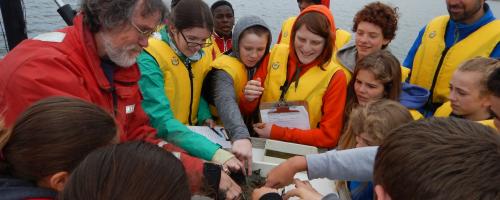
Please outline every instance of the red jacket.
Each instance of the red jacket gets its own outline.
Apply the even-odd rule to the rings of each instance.
[[[138,85],[140,74],[137,64],[127,68],[119,67],[115,68],[113,77],[117,99],[116,108],[113,103],[112,88],[101,67],[101,60],[97,53],[93,35],[83,23],[83,15],[79,15],[75,18],[74,25],[52,33],[51,37],[35,38],[23,41],[0,62],[0,109],[3,113],[7,127],[12,125],[17,117],[31,104],[43,98],[51,96],[68,96],[77,97],[100,106],[114,116],[121,130],[120,141],[145,140],[153,142],[160,141],[155,138],[156,130],[149,125],[149,120],[141,106],[142,97]],[[193,188],[201,183],[202,161],[197,159],[188,158],[186,154],[183,160],[186,169],[198,169],[187,172],[198,178],[190,178]]]

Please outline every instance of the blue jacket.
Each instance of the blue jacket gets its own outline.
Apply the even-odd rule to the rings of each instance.
[[[399,100],[402,105],[409,109],[415,109],[417,110],[423,107],[427,101],[428,97],[429,99],[430,92],[426,89],[416,85],[404,82],[402,84],[402,92],[401,92]]]
[[[0,179],[0,199],[5,200],[16,200],[23,199],[40,198],[53,199],[57,196],[57,192],[51,190],[38,187],[33,183],[23,180],[11,177],[1,176]]]
[[[485,12],[484,16],[474,23],[469,25],[457,22],[451,19],[449,20],[445,36],[445,42],[447,48],[452,46],[480,28],[481,27],[496,19],[488,4],[485,3],[484,6]],[[403,66],[408,67],[406,68],[412,69],[416,52],[422,41],[422,37],[425,31],[425,26],[420,31],[416,39],[408,53],[408,54],[403,63]],[[500,58],[500,47],[498,43],[492,52],[491,51],[490,57],[495,58]],[[457,34],[454,34],[456,30]]]

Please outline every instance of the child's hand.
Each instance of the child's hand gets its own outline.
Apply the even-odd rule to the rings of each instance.
[[[214,128],[216,126],[216,122],[212,119],[208,118],[210,119],[206,119],[203,124],[203,125],[207,126],[211,128]]]
[[[253,126],[254,131],[260,136],[258,137],[265,138],[270,138],[271,131],[273,124],[267,123],[257,123],[253,125]]]
[[[262,93],[264,90],[263,86],[262,88],[261,85],[261,79],[259,78],[255,79],[257,80],[252,80],[248,81],[243,91],[243,95],[244,95],[247,101],[253,101],[258,98],[259,98]]]
[[[310,181],[302,181],[298,179],[294,179],[295,186],[296,188],[285,193],[284,198],[285,200],[290,198],[293,197],[299,197],[300,199],[317,200],[321,200],[323,196],[313,188],[309,182]]]
[[[244,166],[242,162],[235,157],[232,157],[232,158],[226,161],[222,166],[222,168],[224,172],[227,172],[232,171],[230,172],[244,171]]]
[[[276,167],[269,172],[267,177],[265,187],[280,188],[292,184],[294,175],[299,172],[307,170],[307,162],[304,156],[296,156],[289,159]]]
[[[243,163],[244,169],[244,174],[247,174],[249,177],[252,173],[252,167],[251,169],[252,161],[252,144],[250,140],[251,139],[241,139],[234,141],[232,145],[232,153]]]
[[[239,185],[232,180],[226,173],[222,172],[221,173],[221,177],[219,185],[219,190],[222,191],[225,195],[227,200],[228,199],[236,199],[240,196],[242,191]]]

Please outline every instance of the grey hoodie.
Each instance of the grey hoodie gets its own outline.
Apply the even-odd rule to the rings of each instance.
[[[365,181],[372,181],[374,160],[379,146],[372,146],[370,147],[364,147],[345,150],[340,151],[334,150],[319,154],[306,155],[308,177],[310,180],[318,178],[327,178],[333,180]],[[334,193],[324,196],[323,200],[335,200],[339,199],[338,195]]]
[[[233,56],[237,58],[240,58],[239,51],[239,47],[238,47],[241,34],[247,29],[254,26],[261,26],[269,30],[270,34],[271,32],[269,26],[260,18],[257,16],[245,16],[240,19],[239,19],[237,23],[234,27],[232,34],[232,51],[231,56]],[[271,35],[269,35],[268,42],[266,50],[266,54],[269,50],[269,49],[272,39]]]
[[[373,167],[374,161],[378,150],[378,146],[372,146],[368,147],[364,147],[345,150],[338,151],[334,150],[319,154],[306,155],[308,174],[308,179],[325,178],[333,180],[365,181],[372,181]]]
[[[238,98],[234,92],[233,86],[234,84],[232,77],[224,71],[215,69],[210,75],[212,87],[211,93],[213,94],[214,103],[217,108],[218,113],[226,129],[229,133],[232,141],[240,139],[245,139],[250,137],[249,131],[244,121],[238,106],[237,99]],[[239,19],[233,30],[232,37],[232,50],[229,55],[239,59],[239,52],[238,45],[242,32],[250,27],[258,25],[267,28],[271,34],[270,27],[260,18],[256,16],[246,16]],[[250,80],[256,70],[253,68],[248,71],[248,79]],[[271,41],[271,36],[270,34],[266,50],[267,55]]]
[[[338,51],[336,56],[341,65],[348,69],[351,73],[353,73],[356,65],[356,60],[357,50],[353,39],[350,42],[343,47]]]

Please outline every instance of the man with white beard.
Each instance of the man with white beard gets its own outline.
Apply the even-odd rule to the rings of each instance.
[[[0,114],[4,119],[7,127],[12,126],[18,115],[34,102],[50,96],[67,96],[76,97],[100,106],[114,116],[120,127],[119,133],[121,141],[144,140],[160,144],[169,150],[176,149],[155,138],[156,130],[150,126],[149,120],[141,106],[142,97],[137,82],[140,78],[140,72],[135,62],[138,55],[148,44],[148,38],[155,31],[167,12],[167,8],[161,0],[81,0],[81,10],[74,19],[74,26],[70,26],[54,32],[42,34],[31,39],[23,41],[0,61]],[[196,192],[203,183],[202,177],[216,190],[228,191],[235,185],[229,177],[219,169],[215,170],[218,166],[211,166],[198,159],[183,154],[180,157],[184,164],[188,174],[192,191]]]

